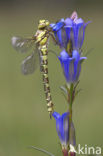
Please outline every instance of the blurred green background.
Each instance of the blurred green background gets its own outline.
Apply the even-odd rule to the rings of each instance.
[[[26,76],[22,75],[20,71],[20,64],[22,60],[26,57],[26,55],[17,53],[11,46],[11,37],[15,35],[16,36],[30,36],[37,31],[38,19],[47,19],[51,22],[54,22],[61,18],[65,18],[71,15],[71,14],[75,9],[78,13],[79,17],[81,17],[86,21],[90,20],[92,23],[88,25],[86,32],[84,46],[83,44],[84,53],[93,48],[94,48],[86,61],[83,65],[82,72],[80,78],[80,82],[79,87],[83,89],[83,90],[76,99],[74,103],[73,110],[73,118],[76,130],[77,144],[92,146],[98,146],[103,147],[103,81],[103,19],[103,0],[85,0],[87,1],[79,0],[54,0],[50,1],[44,0],[45,1],[10,0],[2,0],[0,3],[0,156],[32,156],[36,155],[41,156],[45,154],[39,152],[32,149],[28,149],[27,147],[32,145],[46,149],[51,152],[55,154],[55,156],[62,156],[58,137],[56,133],[55,120],[50,120],[46,109],[46,105],[41,76],[39,69],[38,68],[34,75]],[[53,54],[49,54],[49,72],[52,96],[55,104],[55,108],[58,112],[62,113],[67,110],[67,105],[65,100],[60,91],[59,86],[64,84],[65,82],[59,62]],[[53,45],[52,41],[49,49],[56,51],[60,50]]]

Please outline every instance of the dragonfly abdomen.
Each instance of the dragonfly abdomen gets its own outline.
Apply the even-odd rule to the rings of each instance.
[[[53,104],[51,96],[50,88],[49,84],[48,71],[48,54],[46,46],[45,47],[44,49],[43,45],[40,49],[40,53],[41,65],[41,70],[43,77],[44,90],[45,92],[47,104],[47,108],[51,118],[53,111]]]

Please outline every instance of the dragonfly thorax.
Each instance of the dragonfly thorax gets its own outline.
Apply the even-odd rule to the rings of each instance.
[[[35,37],[36,35],[36,42],[34,43],[36,43],[40,46],[46,45],[48,41],[49,36],[48,35],[48,31],[46,30],[37,30]]]

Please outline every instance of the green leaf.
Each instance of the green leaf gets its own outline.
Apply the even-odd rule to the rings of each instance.
[[[47,155],[52,156],[56,156],[51,153],[41,148],[39,148],[34,146],[30,146],[27,148],[32,148],[36,150],[46,154]]]

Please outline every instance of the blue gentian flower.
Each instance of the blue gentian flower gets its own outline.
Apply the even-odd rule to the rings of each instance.
[[[85,23],[84,22],[81,18],[74,20],[73,20],[69,18],[68,18],[64,21],[65,25],[64,28],[66,32],[66,35],[65,35],[67,43],[68,43],[70,39],[72,42],[73,49],[79,50],[82,46],[84,40],[85,30],[85,29],[89,22]]]
[[[60,53],[60,56],[58,57],[60,61],[63,71],[65,78],[67,82],[67,83],[71,84],[69,83],[74,83],[78,81],[81,69],[81,64],[84,59],[86,59],[86,57],[81,57],[78,51],[77,50],[73,50],[72,52],[72,56],[68,56],[70,55],[64,50]]]
[[[54,33],[57,43],[61,46],[62,44],[62,35],[61,37],[62,29],[63,25],[64,27],[64,19],[61,19],[60,21],[55,24],[54,23],[50,24],[50,26],[52,29]]]
[[[61,29],[64,25],[64,19],[61,19],[60,21],[55,24],[54,23],[50,24],[50,26],[54,32],[56,32]]]
[[[67,147],[68,146],[69,138],[69,112],[67,112],[61,115],[59,113],[55,112],[51,115],[55,118],[56,122],[56,128],[60,141],[62,145],[62,146]]]
[[[66,52],[67,50],[67,46],[70,40],[72,43],[72,48],[76,50],[79,50],[82,46],[84,40],[85,30],[86,26],[91,22],[84,23],[84,21],[80,18],[78,18],[77,14],[75,11],[76,16],[74,18],[72,13],[72,16],[70,18],[62,19],[58,22],[56,24],[52,24],[50,25],[55,35],[55,37],[57,41],[61,48],[65,48]]]

